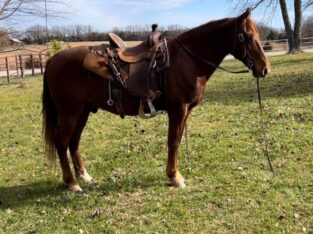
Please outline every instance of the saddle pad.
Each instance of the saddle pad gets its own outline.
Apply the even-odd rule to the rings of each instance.
[[[113,79],[113,77],[109,69],[106,65],[107,65],[107,63],[104,57],[102,57],[90,52],[85,57],[83,62],[83,66],[84,68],[93,72],[106,79],[111,80]]]

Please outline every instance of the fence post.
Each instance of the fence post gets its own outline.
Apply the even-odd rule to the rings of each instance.
[[[24,74],[23,63],[21,54],[19,54],[19,58],[21,73],[21,77],[24,78]]]
[[[41,76],[43,74],[43,70],[42,57],[41,53],[40,52],[39,57],[40,68]]]
[[[32,76],[36,75],[35,74],[34,67],[34,59],[32,54],[30,54],[30,59],[32,72]]]
[[[5,57],[6,68],[7,74],[7,80],[9,84],[10,82],[10,72],[8,59],[9,58]]]
[[[18,77],[18,72],[19,74],[18,69],[18,62],[17,55],[15,55],[15,61],[16,73],[16,77]]]

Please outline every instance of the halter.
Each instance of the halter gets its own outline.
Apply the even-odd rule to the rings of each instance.
[[[241,32],[237,34],[237,38],[240,44],[241,45],[242,45],[244,53],[243,54],[242,58],[244,61],[244,63],[251,71],[254,65],[253,61],[250,54],[247,49],[247,47],[245,43],[246,39],[245,36],[243,32]],[[231,53],[234,54],[234,46]],[[250,40],[252,40],[252,38],[248,37],[247,39]],[[236,43],[233,44],[236,45]]]

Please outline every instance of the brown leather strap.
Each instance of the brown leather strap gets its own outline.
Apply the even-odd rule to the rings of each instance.
[[[116,109],[121,118],[124,119],[125,116],[125,112],[123,107],[121,99],[122,99],[122,94],[120,89],[114,88],[113,87],[112,92],[113,99],[115,102]]]

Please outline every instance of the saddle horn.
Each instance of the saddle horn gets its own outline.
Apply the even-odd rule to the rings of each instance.
[[[152,31],[151,34],[148,38],[147,42],[149,47],[153,47],[155,45],[159,44],[160,41],[162,36],[161,37],[161,32],[158,31],[158,24],[152,24],[151,29],[152,27]]]

